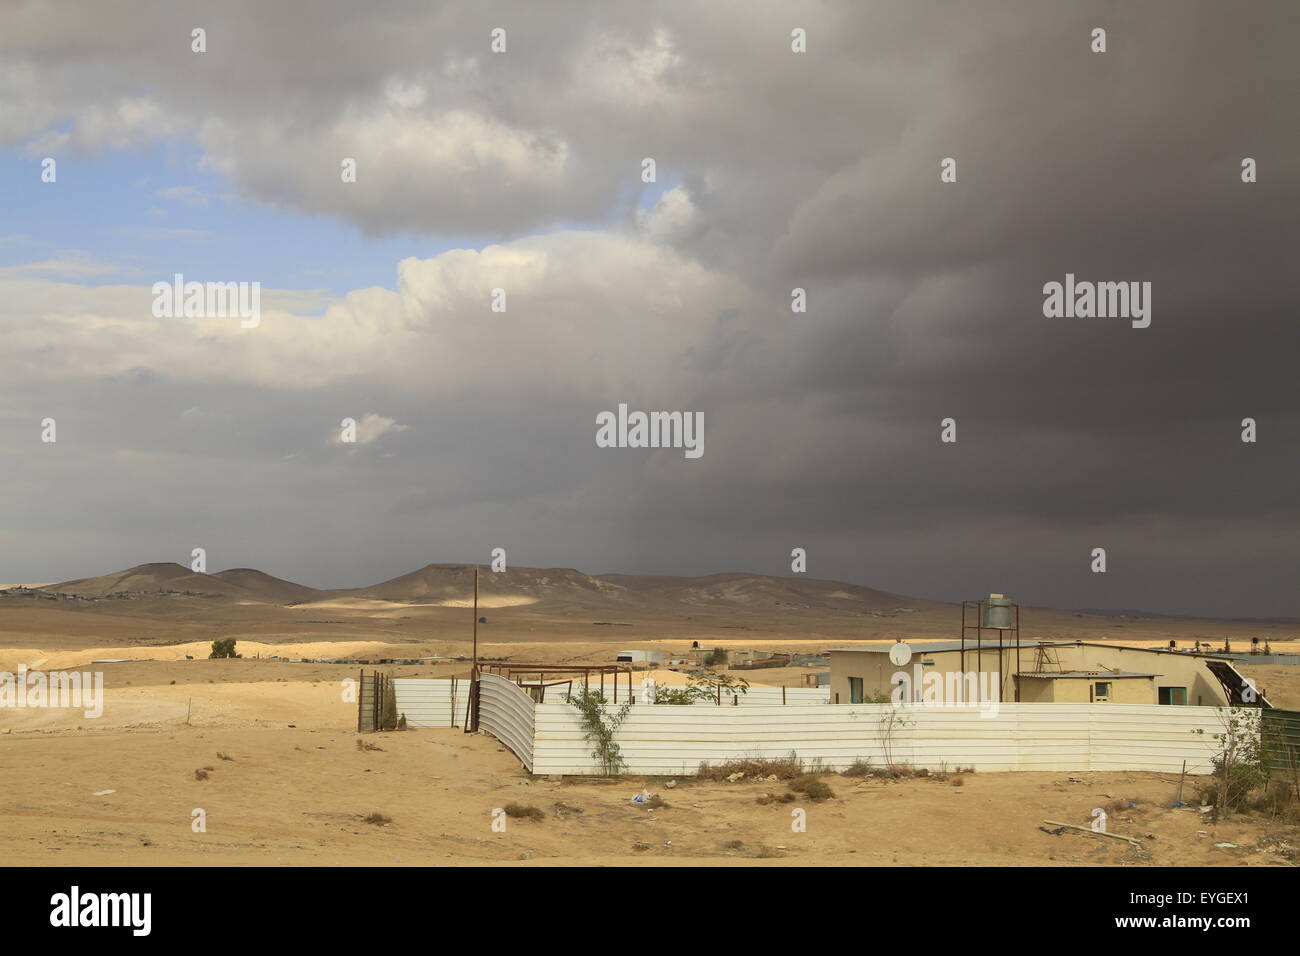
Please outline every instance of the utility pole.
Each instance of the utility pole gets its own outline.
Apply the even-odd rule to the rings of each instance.
[[[472,636],[472,665],[469,694],[467,704],[467,712],[464,732],[469,733],[477,730],[479,679],[479,671],[477,643],[479,573],[479,565],[475,564]]]

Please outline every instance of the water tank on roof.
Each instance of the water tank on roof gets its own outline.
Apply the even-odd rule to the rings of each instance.
[[[1014,626],[1012,602],[1002,594],[990,594],[983,608],[981,626],[986,628],[1001,629],[1010,629]]]

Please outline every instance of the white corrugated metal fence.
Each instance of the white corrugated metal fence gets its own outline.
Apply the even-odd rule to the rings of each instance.
[[[1209,773],[1223,727],[1222,708],[1116,704],[1002,703],[994,715],[983,715],[978,707],[892,706],[888,704],[766,703],[781,688],[761,688],[741,697],[740,704],[678,706],[635,703],[616,736],[630,774],[693,774],[701,763],[753,757],[778,758],[792,755],[835,771],[863,759],[878,767],[891,762],[935,770],[972,767],[980,771],[1179,771],[1185,759],[1189,773]],[[479,726],[509,747],[529,770],[538,774],[599,774],[576,709],[565,703],[536,704],[516,683],[487,673],[480,682]],[[396,679],[397,706],[413,727],[446,727],[462,724],[469,687],[468,680]],[[787,702],[822,694],[823,689],[788,689]]]
[[[1219,746],[1214,736],[1222,731],[1221,711],[1215,708],[1144,705],[1026,703],[1001,705],[996,716],[983,717],[977,708],[892,707],[887,704],[720,707],[635,706],[616,736],[629,773],[690,774],[702,763],[752,757],[771,758],[795,756],[828,769],[843,769],[859,759],[880,767],[892,762],[935,770],[969,767],[984,771],[1034,770],[1045,771],[1138,770],[1178,772],[1186,759],[1189,773],[1206,773]],[[537,705],[531,770],[539,774],[598,774],[574,709],[561,703]]]
[[[450,678],[436,679],[406,678],[394,678],[392,682],[394,688],[397,713],[405,716],[409,727],[446,727],[461,726],[464,720],[470,682],[465,679]]]
[[[513,682],[494,674],[482,674],[479,683],[479,727],[507,745],[528,769],[532,771],[535,732],[534,715],[537,706],[529,695]]]

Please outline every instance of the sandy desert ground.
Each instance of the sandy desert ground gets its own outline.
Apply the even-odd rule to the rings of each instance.
[[[358,673],[355,665],[268,659],[466,655],[472,617],[453,587],[430,604],[407,597],[328,594],[304,604],[278,604],[284,597],[157,595],[49,599],[0,594],[0,668],[84,669],[94,663],[108,685],[103,716],[93,720],[69,710],[0,709],[0,859],[9,865],[421,865],[746,864],[769,865],[1297,865],[1297,830],[1248,815],[1214,825],[1194,809],[1172,809],[1178,778],[1159,774],[978,774],[883,781],[829,775],[832,800],[760,805],[757,798],[784,788],[768,781],[533,779],[497,740],[452,729],[363,735],[379,749],[358,750],[355,704],[343,702],[339,682]],[[952,637],[952,606],[936,605],[893,614],[894,595],[868,613],[830,592],[829,604],[786,608],[787,596],[732,590],[721,599],[663,608],[643,600],[615,620],[597,600],[515,600],[500,592],[480,628],[481,656],[514,660],[610,662],[622,646],[682,651],[692,640],[740,648],[811,651],[858,641]],[[1078,637],[1164,645],[1169,639],[1247,642],[1253,633],[1267,636],[1275,651],[1298,649],[1294,624],[1122,618],[1043,610],[1025,622],[1025,638]],[[1074,832],[1053,835],[1039,829],[1047,818],[1085,824],[1096,806],[1111,807],[1111,831],[1139,837],[1143,847]],[[1300,708],[1300,667],[1247,667],[1278,705]],[[384,668],[403,677],[467,674],[464,660]],[[542,820],[510,819],[504,834],[491,830],[492,811],[511,802],[539,809]],[[753,683],[800,685],[810,670],[792,667],[743,673]],[[206,660],[211,639],[234,635],[243,659]],[[630,801],[645,786],[668,803],[649,810]],[[807,809],[807,833],[791,832],[790,807]],[[206,814],[206,833],[190,828],[195,809]],[[242,574],[236,586],[249,591],[259,580]]]
[[[931,778],[884,781],[828,776],[834,799],[800,803],[808,812],[807,833],[790,832],[790,804],[759,805],[756,798],[784,788],[766,781],[706,782],[629,777],[616,781],[531,778],[505,748],[489,736],[442,729],[356,735],[355,705],[341,701],[340,681],[353,667],[251,660],[182,660],[102,665],[109,686],[104,715],[94,721],[60,709],[11,711],[0,717],[0,858],[10,865],[317,865],[538,864],[1095,865],[1297,865],[1297,830],[1248,815],[1215,825],[1191,809],[1171,809],[1178,777],[1158,774],[969,774],[947,781]],[[1038,829],[1046,818],[1086,824],[1095,806],[1111,807],[1111,831],[1139,837],[1143,847],[1071,832],[1053,836]],[[542,810],[543,821],[509,820],[505,834],[491,830],[491,811],[512,802]],[[669,802],[666,808],[647,811],[629,800],[644,787]],[[463,670],[464,664],[395,668],[427,676]],[[197,807],[206,811],[206,833],[191,832],[191,815]],[[373,812],[389,818],[387,824],[363,822]],[[359,751],[358,738],[383,749]]]
[[[756,798],[783,788],[767,781],[706,782],[629,777],[617,781],[531,778],[494,738],[449,729],[363,735],[376,750],[358,750],[352,705],[342,704],[333,679],[221,680],[212,683],[136,685],[113,691],[105,719],[92,728],[33,723],[0,735],[0,774],[6,782],[0,808],[0,858],[10,865],[314,865],[539,864],[1096,865],[1296,865],[1299,843],[1294,827],[1274,826],[1255,816],[1212,825],[1193,809],[1169,809],[1177,790],[1176,774],[980,774],[887,781],[827,776],[835,797],[819,803],[759,805]],[[1139,837],[1143,847],[1069,831],[1055,836],[1039,829],[1045,819],[1086,822],[1096,806],[1111,807],[1111,831]],[[492,810],[513,803],[540,809],[543,820],[509,819],[504,834],[491,830]],[[669,806],[648,810],[630,801],[645,786]],[[807,833],[791,833],[791,806],[807,809]],[[197,673],[231,671],[239,662],[202,662]],[[191,832],[195,808],[206,813],[206,833]],[[382,814],[388,822],[366,823],[369,814]]]

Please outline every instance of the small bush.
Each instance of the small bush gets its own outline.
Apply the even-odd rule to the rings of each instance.
[[[1200,791],[1200,798],[1203,805],[1214,805],[1217,812],[1246,809],[1251,803],[1251,796],[1254,791],[1265,786],[1267,782],[1267,771],[1258,761],[1232,763],[1225,766],[1225,762],[1221,757],[1215,759],[1214,776]]]
[[[545,814],[540,808],[511,802],[505,805],[504,810],[508,818],[525,819],[530,819],[540,822],[545,819]]]
[[[745,779],[764,779],[773,775],[780,780],[792,779],[806,774],[802,761],[796,755],[785,758],[765,758],[735,759],[716,764],[701,763],[697,771],[697,777],[707,780],[722,781],[737,773],[743,774]]]
[[[386,825],[392,822],[391,818],[381,813],[376,812],[372,812],[362,818],[362,822],[375,825]]]
[[[762,805],[766,805],[774,803],[792,803],[797,799],[797,795],[792,792],[788,792],[778,795],[768,793],[756,798],[756,802]]]
[[[360,751],[383,751],[383,748],[372,742],[359,738],[356,741],[357,749]]]
[[[646,809],[658,809],[669,808],[670,804],[663,800],[658,794],[654,794],[646,801],[641,806]]]
[[[848,777],[865,777],[872,774],[872,767],[869,759],[856,759],[849,767],[842,771],[842,775]]]
[[[790,781],[788,785],[791,791],[795,793],[801,793],[815,801],[822,801],[834,797],[834,792],[827,784],[816,776],[809,775]]]
[[[1300,823],[1300,799],[1297,795],[1297,787],[1290,782],[1280,779],[1271,779],[1259,796],[1251,802],[1250,809],[1266,814],[1275,819],[1290,823]]]
[[[697,695],[692,692],[691,688],[683,686],[684,687],[655,687],[654,705],[693,705],[696,701]]]
[[[398,715],[396,708],[396,699],[395,686],[391,675],[382,675],[380,679],[382,683],[381,689],[382,697],[381,710],[378,721],[380,730],[391,731],[397,729]]]
[[[209,779],[209,772],[205,769],[196,769],[194,772],[195,779],[200,781]]]
[[[219,759],[227,761],[232,761],[235,759],[227,754],[223,752],[218,752],[217,755]]]

